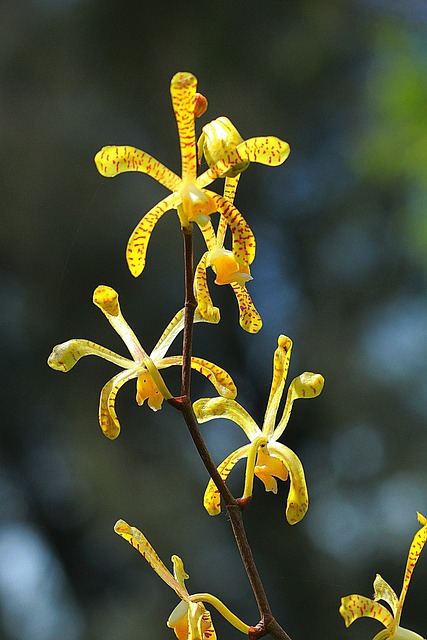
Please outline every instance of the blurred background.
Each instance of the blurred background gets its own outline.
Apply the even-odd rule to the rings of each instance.
[[[0,435],[0,638],[6,640],[135,640],[174,637],[164,624],[177,599],[134,550],[112,532],[119,516],[143,530],[167,565],[173,552],[185,559],[189,592],[211,591],[251,625],[259,618],[225,515],[209,519],[200,501],[208,478],[179,416],[169,405],[157,414],[135,404],[133,383],[123,387],[116,402],[123,433],[115,443],[104,438],[96,421],[99,391],[117,368],[97,358],[86,358],[64,377],[46,366],[52,346],[73,337],[91,339],[126,356],[126,348],[91,300],[96,285],[107,284],[118,290],[124,314],[148,351],[183,302],[181,241],[176,214],[167,214],[155,229],[143,278],[132,279],[125,262],[125,243],[138,220],[166,191],[148,176],[127,174],[110,181],[97,174],[92,157],[106,144],[130,144],[148,151],[175,171],[181,170],[176,128],[169,95],[170,79],[178,69],[195,73],[210,109],[198,124],[226,114],[245,138],[272,133],[290,142],[292,154],[280,169],[252,164],[240,182],[236,202],[256,234],[259,249],[248,288],[265,322],[261,333],[251,337],[238,327],[236,302],[230,288],[212,287],[212,296],[223,312],[220,326],[197,326],[194,351],[230,370],[239,388],[239,400],[257,421],[262,422],[270,387],[273,352],[280,332],[295,340],[289,379],[306,370],[322,372],[327,384],[319,399],[297,403],[282,441],[298,454],[305,467],[311,502],[306,518],[293,528],[283,518],[289,484],[281,482],[278,495],[267,494],[256,479],[254,499],[246,515],[248,534],[274,612],[293,640],[308,638],[370,639],[381,627],[373,620],[358,621],[347,631],[338,612],[340,597],[354,592],[370,596],[377,571],[400,593],[408,548],[418,526],[415,511],[427,514],[427,3],[423,0],[272,0],[225,3],[172,3],[118,0],[2,0],[0,23],[0,153],[2,157],[1,306],[0,317],[3,405]],[[427,550],[416,568],[404,609],[402,625],[426,635]],[[246,440],[234,423],[215,421],[201,427],[217,463]],[[194,398],[215,393],[201,376],[193,376]],[[243,637],[212,613],[219,637]],[[243,463],[230,476],[230,487],[239,496],[243,481]],[[167,380],[177,390],[177,371],[168,371]],[[179,340],[170,353],[179,353]]]

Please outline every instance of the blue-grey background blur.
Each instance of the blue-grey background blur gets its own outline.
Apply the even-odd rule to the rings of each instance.
[[[181,241],[176,214],[168,213],[154,231],[143,276],[133,280],[125,264],[125,242],[139,219],[166,191],[146,175],[127,174],[108,181],[96,172],[93,154],[105,144],[130,144],[144,149],[178,172],[180,165],[176,126],[170,103],[169,82],[176,70],[193,71],[211,106],[199,125],[221,115],[229,116],[244,137],[271,133],[289,141],[293,152],[283,167],[271,169],[253,164],[243,176],[235,200],[256,234],[259,249],[249,289],[264,319],[264,330],[252,337],[238,327],[236,302],[229,287],[213,287],[214,300],[222,309],[221,325],[196,328],[195,352],[231,370],[239,389],[239,400],[258,421],[262,421],[271,381],[272,356],[279,332],[294,338],[290,379],[305,370],[323,372],[327,383],[320,399],[297,403],[283,441],[300,455],[305,467],[312,505],[304,521],[290,528],[283,515],[289,485],[281,482],[278,495],[267,494],[256,479],[254,499],[246,517],[250,541],[275,614],[293,639],[370,639],[381,627],[365,619],[346,631],[337,610],[342,594],[369,594],[377,571],[399,592],[408,548],[417,526],[415,511],[427,512],[427,124],[427,3],[421,0],[265,0],[261,2],[147,2],[132,0],[13,0],[0,4],[0,152],[2,157],[1,306],[2,415],[0,435],[0,638],[10,640],[135,640],[174,637],[164,623],[178,599],[131,547],[112,532],[119,516],[142,529],[167,564],[172,552],[184,557],[190,591],[214,592],[249,623],[257,623],[257,611],[225,517],[209,518],[200,503],[207,478],[180,417],[168,405],[158,414],[135,404],[133,382],[121,389],[116,406],[124,429],[115,443],[103,437],[96,420],[100,388],[117,371],[113,365],[95,358],[84,359],[66,376],[48,369],[45,361],[53,345],[73,337],[89,338],[126,355],[126,349],[90,298],[98,283],[117,288],[126,318],[149,350],[183,301]],[[420,558],[404,609],[403,624],[426,635],[427,557]],[[216,421],[201,428],[217,462],[246,441],[235,424]],[[214,392],[198,375],[193,377],[194,398]],[[244,473],[239,464],[230,478],[230,486],[239,496]],[[242,637],[213,615],[220,638]],[[176,390],[176,370],[166,376]]]

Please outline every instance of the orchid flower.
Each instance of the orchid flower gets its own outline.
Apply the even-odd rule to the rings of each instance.
[[[358,618],[363,617],[370,617],[378,620],[386,627],[376,635],[373,640],[385,640],[391,638],[395,640],[424,640],[419,634],[401,627],[400,620],[405,599],[413,571],[420,554],[427,539],[427,519],[417,512],[418,521],[422,525],[415,535],[410,547],[404,576],[402,589],[399,598],[387,582],[378,573],[374,582],[374,599],[358,595],[350,595],[342,598],[339,611],[347,628]],[[391,612],[377,601],[382,600],[390,606]]]
[[[104,435],[113,440],[120,434],[120,424],[115,411],[116,395],[123,384],[132,379],[137,379],[136,401],[141,406],[146,399],[150,408],[155,411],[160,409],[164,398],[168,399],[173,398],[158,370],[175,365],[182,366],[182,355],[174,356],[164,356],[171,344],[184,325],[184,310],[180,310],[166,328],[150,355],[145,352],[134,333],[122,315],[116,291],[110,287],[102,285],[96,288],[93,297],[94,304],[99,307],[126,345],[133,359],[121,356],[104,347],[84,339],[73,339],[55,346],[48,360],[48,364],[54,369],[66,372],[72,368],[81,357],[89,355],[96,355],[117,365],[123,370],[106,383],[101,392],[99,410],[99,422]],[[229,374],[215,364],[201,358],[193,357],[190,365],[210,380],[220,394],[233,399],[236,395],[236,388]],[[196,309],[195,322],[205,322]]]
[[[200,314],[208,321],[219,311],[213,305],[209,290],[207,278],[207,267],[211,267],[216,275],[215,283],[219,285],[230,284],[235,294],[239,309],[239,319],[241,327],[248,332],[255,333],[262,328],[262,320],[246,288],[246,283],[252,279],[249,266],[246,262],[237,260],[233,252],[224,248],[224,243],[227,226],[225,218],[221,215],[217,232],[210,235],[205,233],[205,239],[208,249],[201,258],[196,268],[194,284],[196,297]],[[232,203],[240,175],[233,177],[226,177],[224,189],[224,199]]]
[[[143,534],[137,528],[132,527],[122,520],[118,520],[114,528],[115,532],[126,540],[139,551],[162,580],[175,591],[180,599],[180,603],[174,609],[168,619],[167,626],[173,629],[178,640],[216,640],[216,634],[211,619],[211,615],[202,603],[208,603],[212,605],[238,630],[247,635],[251,628],[234,615],[219,599],[208,593],[189,594],[185,585],[185,580],[189,578],[185,571],[183,561],[174,554],[171,559],[173,564],[173,575],[164,564]]]
[[[322,391],[324,380],[320,374],[305,372],[293,380],[289,387],[282,417],[275,427],[277,411],[283,394],[291,354],[292,342],[288,337],[281,335],[278,339],[278,346],[274,355],[273,378],[262,430],[243,407],[233,399],[215,398],[203,398],[195,402],[193,406],[197,420],[201,423],[217,418],[226,418],[232,420],[243,429],[250,442],[234,451],[219,465],[218,471],[224,482],[235,464],[241,459],[247,458],[244,492],[240,501],[242,505],[252,497],[254,474],[264,483],[266,491],[277,493],[277,478],[284,481],[290,476],[290,487],[287,501],[286,518],[290,524],[295,524],[303,518],[308,508],[308,495],[303,468],[299,459],[293,451],[278,441],[288,423],[294,401],[299,398],[312,398],[318,396]],[[217,515],[220,511],[220,493],[211,479],[207,487],[204,498],[204,506],[210,515]]]
[[[191,222],[196,222],[203,232],[211,214],[218,211],[223,215],[232,232],[233,244],[233,253],[237,260],[251,264],[255,255],[255,241],[251,230],[238,210],[221,196],[205,188],[217,178],[222,176],[240,161],[255,161],[272,165],[279,165],[285,160],[289,152],[288,144],[276,138],[251,139],[239,146],[239,155],[222,161],[215,167],[209,169],[197,177],[197,150],[195,128],[195,117],[199,115],[200,94],[196,94],[197,80],[190,72],[178,72],[172,79],[170,88],[173,107],[177,123],[181,153],[182,171],[180,177],[144,151],[128,146],[106,146],[95,155],[95,162],[99,172],[106,177],[112,177],[127,171],[138,171],[148,174],[172,192],[149,211],[138,224],[130,237],[127,247],[127,260],[130,271],[136,277],[142,272],[145,266],[148,243],[154,227],[165,212],[176,208],[182,227],[188,227]]]

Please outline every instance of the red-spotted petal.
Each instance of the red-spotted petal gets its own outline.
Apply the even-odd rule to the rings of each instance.
[[[342,598],[339,611],[344,620],[346,627],[348,627],[357,619],[361,617],[370,617],[376,619],[386,627],[389,627],[393,622],[393,615],[382,604],[375,602],[370,598],[355,594],[353,594]]]
[[[195,127],[195,116],[194,109],[197,85],[197,80],[194,75],[188,72],[179,72],[172,77],[170,89],[173,107],[176,119],[178,130],[181,153],[182,167],[182,177],[184,181],[195,181],[197,173],[197,157]]]
[[[150,155],[143,151],[131,146],[106,146],[99,151],[95,157],[95,163],[99,172],[106,177],[113,177],[124,172],[141,172],[150,176],[164,186],[172,191],[177,191],[181,183],[180,177]]]
[[[239,318],[240,326],[246,331],[250,333],[257,333],[262,327],[262,320],[245,286],[240,285],[232,281],[231,285],[235,294],[239,309]]]
[[[225,218],[232,234],[233,246],[232,245],[233,253],[238,262],[245,263],[250,265],[255,258],[256,246],[255,238],[248,224],[241,214],[232,203],[227,201],[224,197],[207,190],[206,190],[216,205],[217,209]]]
[[[172,194],[160,202],[147,213],[138,224],[131,235],[127,245],[126,256],[129,269],[133,276],[137,277],[141,274],[145,266],[146,260],[146,253],[151,235],[155,226],[164,213],[175,207],[179,198],[176,194]]]

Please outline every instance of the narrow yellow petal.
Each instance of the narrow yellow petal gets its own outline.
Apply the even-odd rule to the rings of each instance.
[[[236,150],[242,159],[252,162],[256,162],[271,166],[277,166],[282,164],[288,158],[290,151],[290,147],[288,143],[273,136],[268,136],[264,137],[255,137],[242,142],[238,146]]]
[[[118,293],[112,288],[105,285],[99,285],[95,290],[93,296],[93,303],[100,308],[110,323],[125,343],[135,362],[140,363],[148,357],[138,340],[135,334],[126,321],[121,311],[118,299]]]
[[[417,514],[419,522],[423,525],[416,533],[413,539],[409,550],[403,583],[402,590],[399,599],[398,610],[396,614],[397,625],[399,622],[404,602],[411,578],[412,574],[421,552],[427,540],[427,520],[421,514]]]
[[[224,216],[231,231],[233,244],[232,247],[233,253],[237,261],[243,263],[250,265],[254,261],[256,250],[256,245],[255,238],[249,226],[243,216],[232,203],[227,201],[224,197],[207,190],[204,190],[210,195],[216,206],[216,210]]]
[[[290,486],[287,500],[286,515],[287,522],[292,525],[298,523],[305,515],[308,509],[308,493],[303,466],[297,455],[289,448],[281,443],[273,442],[269,442],[268,446],[269,454],[281,460],[289,472]]]
[[[247,332],[255,334],[262,328],[262,320],[245,286],[243,286],[235,282],[231,283],[238,305],[239,311],[239,322],[241,327]]]
[[[287,394],[285,405],[282,417],[275,429],[272,437],[276,440],[280,437],[287,425],[291,414],[293,404],[296,399],[317,397],[322,392],[324,384],[324,379],[321,374],[308,372],[305,372],[292,381]]]
[[[195,273],[194,282],[194,291],[197,302],[197,309],[201,317],[206,321],[214,323],[219,322],[220,316],[219,309],[213,305],[208,286],[206,272],[206,264],[208,252],[205,252],[198,263]]]
[[[188,593],[170,572],[159,557],[154,549],[143,534],[135,527],[128,525],[124,520],[118,520],[114,528],[115,532],[129,542],[133,547],[139,551],[153,569],[165,583],[173,589],[181,599],[189,603]]]
[[[176,119],[178,130],[181,153],[182,167],[182,177],[184,181],[195,181],[197,173],[197,156],[195,126],[195,116],[194,109],[197,85],[197,80],[194,75],[188,72],[179,72],[172,77],[170,89],[173,107]]]
[[[112,440],[117,438],[120,433],[120,424],[115,409],[115,402],[117,394],[121,387],[129,380],[137,376],[138,370],[134,369],[132,370],[126,370],[118,374],[108,381],[101,390],[99,408],[99,424],[105,436]]]
[[[344,620],[346,627],[348,627],[357,619],[361,617],[370,617],[376,619],[386,627],[389,627],[393,622],[393,615],[382,604],[375,602],[370,598],[354,594],[342,598],[339,612]]]
[[[273,361],[273,371],[272,382],[263,425],[263,432],[269,436],[273,433],[277,412],[282,396],[290,361],[292,346],[292,342],[290,338],[281,334],[278,339],[278,346],[275,351]]]
[[[220,499],[220,494],[214,482],[210,479],[204,495],[204,507],[211,516],[217,515],[221,512]],[[252,445],[248,444],[238,449],[230,454],[218,467],[218,471],[222,479],[225,481],[233,468],[238,461],[246,456],[249,448]]]
[[[164,213],[175,207],[180,197],[176,194],[172,194],[160,202],[147,213],[138,224],[131,235],[127,245],[126,256],[129,269],[132,275],[136,277],[140,275],[145,267],[148,244],[153,230],[155,226]]]
[[[229,419],[242,428],[249,440],[253,440],[263,434],[256,423],[246,410],[236,401],[228,398],[217,397],[215,398],[202,398],[196,401],[193,405],[193,409],[197,419],[201,424],[212,419]]]
[[[214,249],[216,246],[217,240],[215,232],[212,223],[210,219],[203,225],[199,225],[200,230],[202,233],[208,250]]]
[[[229,374],[223,369],[210,361],[196,357],[192,357],[191,362],[191,367],[206,377],[214,386],[220,395],[226,398],[234,399],[237,394],[237,390],[233,380]]]
[[[134,367],[134,362],[117,354],[109,349],[90,341],[82,339],[72,339],[55,346],[47,361],[48,365],[52,368],[59,371],[68,372],[83,356],[94,355],[100,357],[113,363],[123,368]]]
[[[146,173],[164,186],[172,191],[176,191],[179,187],[181,183],[181,178],[150,155],[143,151],[131,146],[106,146],[99,151],[95,157],[95,163],[99,172],[106,177],[114,177],[120,173],[133,171]]]

